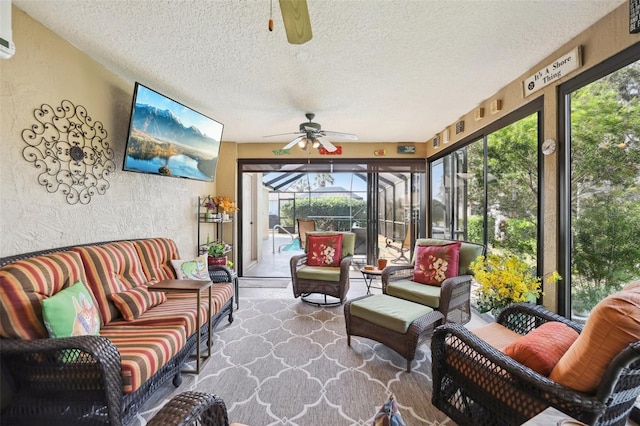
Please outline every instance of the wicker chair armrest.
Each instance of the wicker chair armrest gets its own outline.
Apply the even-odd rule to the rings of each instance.
[[[52,394],[59,390],[66,391],[73,388],[80,392],[92,387],[103,390],[105,397],[105,404],[111,424],[120,424],[121,418],[123,389],[121,357],[117,349],[109,339],[101,336],[77,336],[68,338],[26,340],[20,339],[0,339],[0,362],[3,366],[3,374],[11,375],[11,381],[19,388],[29,389],[30,386]]]
[[[563,386],[517,362],[499,350],[489,345],[462,325],[449,323],[440,326],[435,329],[431,344],[433,360],[434,387],[440,385],[439,381],[447,370],[452,370],[456,368],[448,363],[452,358],[456,362],[467,362],[472,364],[477,373],[472,374],[473,378],[491,375],[494,382],[491,389],[485,389],[486,392],[491,392],[495,395],[500,395],[500,390],[505,387],[512,387],[520,389],[524,393],[568,413],[592,413],[600,411],[604,408],[604,403],[595,396],[585,394]]]
[[[391,282],[396,281],[403,279],[411,278],[413,274],[414,265],[389,265],[384,268],[381,275],[382,287],[384,294],[387,284]]]
[[[497,322],[502,325],[518,333],[523,335],[544,323],[554,321],[564,323],[579,333],[581,333],[583,326],[548,310],[543,306],[524,302],[510,305],[506,308],[498,315]]]
[[[447,314],[463,305],[468,305],[470,302],[470,293],[472,281],[472,275],[462,275],[445,279],[441,284],[440,303],[438,310],[442,312],[445,316],[445,322],[450,322]]]
[[[229,426],[227,411],[223,400],[215,395],[211,394],[191,391],[187,391],[175,396],[156,413],[147,423],[148,426],[189,426],[193,425],[222,426]]]
[[[303,254],[295,255],[290,258],[290,264],[292,271],[295,270],[306,263],[307,255],[306,253]]]

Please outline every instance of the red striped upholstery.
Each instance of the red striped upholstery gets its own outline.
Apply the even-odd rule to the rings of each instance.
[[[115,303],[123,318],[127,321],[131,321],[139,316],[151,308],[167,301],[165,293],[156,291],[150,292],[145,284],[139,286],[124,292],[111,294],[111,300]]]
[[[130,321],[126,321],[120,318],[109,324],[124,326],[124,325],[143,326],[157,326],[169,324],[179,326],[184,328],[188,337],[196,331],[196,296],[187,294],[186,297],[174,298],[174,294],[167,293],[167,301],[143,313],[137,318]],[[208,311],[207,297],[202,297],[200,309],[201,318],[206,319]]]
[[[140,327],[132,326],[130,322],[124,325],[109,324],[103,327],[100,332],[102,336],[109,338],[117,348],[121,356],[123,385],[125,394],[135,391],[175,355],[179,351],[186,345],[186,336],[184,328],[180,326],[146,327]]]
[[[233,285],[230,283],[214,283],[212,289],[212,297],[214,304],[214,313],[219,312],[222,308],[233,296],[234,292]]]
[[[7,265],[0,269],[0,336],[4,338],[12,338],[31,339],[48,337],[42,318],[42,300],[51,296],[79,280],[87,282],[80,256],[76,253],[68,251],[34,257],[29,259],[17,261]]]
[[[131,321],[127,322],[121,319],[116,320],[111,324],[130,324],[138,326],[152,326],[164,324],[178,324],[185,327],[188,336],[196,331],[197,318],[196,315],[196,295],[187,293],[173,293],[167,292],[167,301],[145,312],[135,319]],[[213,305],[212,314],[214,315],[219,312],[224,305],[230,300],[233,294],[233,288],[231,284],[225,283],[220,284],[214,284],[212,288],[212,295]],[[202,318],[206,319],[208,311],[208,290],[202,291],[200,313]]]
[[[97,302],[103,324],[107,324],[119,316],[119,312],[110,298],[111,293],[119,293],[145,283],[147,281],[143,271],[133,242],[127,241],[123,242],[116,242],[103,245],[73,247],[73,251],[79,252],[84,264],[87,278],[87,284],[91,290]]]
[[[174,241],[166,238],[152,238],[154,239],[135,240],[134,244],[141,262],[142,268],[148,281],[154,280],[172,279],[176,278],[175,272],[170,261],[174,259],[179,259],[179,254],[178,249]]]

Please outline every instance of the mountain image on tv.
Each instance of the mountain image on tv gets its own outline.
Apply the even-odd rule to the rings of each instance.
[[[135,103],[131,119],[129,139],[127,145],[125,167],[130,170],[210,181],[214,179],[217,163],[218,152],[220,141],[206,135],[195,125],[185,126],[182,121],[173,111],[146,104]],[[181,105],[175,110],[186,110]],[[188,113],[195,114],[190,109]]]

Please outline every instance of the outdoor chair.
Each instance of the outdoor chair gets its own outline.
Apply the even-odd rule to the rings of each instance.
[[[431,341],[433,386],[432,403],[459,425],[520,425],[551,406],[579,421],[592,425],[625,425],[640,391],[640,290],[634,293],[622,291],[602,300],[591,313],[584,327],[532,303],[520,303],[509,306],[499,314],[496,322],[470,330],[458,324],[445,324],[436,328]]]
[[[316,230],[315,220],[311,219],[297,219],[298,230],[300,245],[303,250],[306,248],[306,236],[307,232],[311,232]]]
[[[390,265],[384,268],[382,275],[382,293],[428,306],[441,312],[444,316],[444,322],[456,322],[464,325],[471,319],[470,298],[472,279],[470,264],[480,255],[486,254],[484,245],[455,241],[423,238],[417,240],[411,264],[407,265]],[[459,244],[458,269],[448,273],[449,277],[437,283],[426,284],[416,280],[421,265],[416,269],[416,259],[420,247],[439,247],[448,246]],[[428,265],[424,269],[429,272]]]
[[[290,260],[290,266],[294,298],[300,297],[305,302],[316,305],[338,305],[344,303],[349,287],[349,271],[355,247],[355,234],[351,232],[328,232],[316,231],[307,233],[307,242],[304,254],[293,256]],[[310,298],[311,294],[319,294],[325,296],[321,299]],[[332,301],[327,299],[327,295],[337,299]]]

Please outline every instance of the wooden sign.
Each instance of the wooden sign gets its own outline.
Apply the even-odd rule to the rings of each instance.
[[[630,17],[629,24],[629,30],[631,34],[640,33],[640,0],[629,0],[629,13]]]
[[[416,153],[416,149],[415,145],[399,145],[397,148],[397,153],[400,154],[414,154]]]
[[[332,152],[327,151],[326,148],[322,147],[319,148],[319,154],[324,155],[341,155],[342,153],[342,147],[336,145],[336,150]]]
[[[581,59],[581,48],[578,46],[571,51],[535,73],[523,81],[524,96],[526,97],[548,85],[562,78],[582,66]]]

